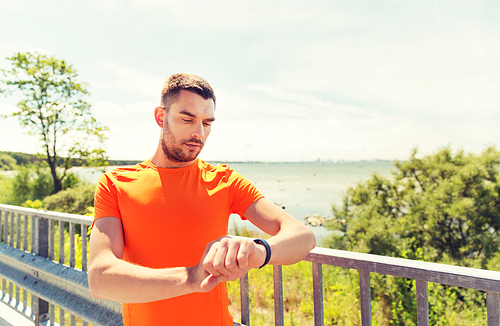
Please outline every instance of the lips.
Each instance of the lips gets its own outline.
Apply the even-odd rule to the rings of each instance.
[[[191,150],[197,150],[201,148],[202,146],[202,144],[196,142],[192,143],[194,142],[185,142],[184,145]]]

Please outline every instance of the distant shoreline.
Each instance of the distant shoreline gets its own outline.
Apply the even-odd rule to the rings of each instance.
[[[214,160],[205,160],[203,161],[211,162],[215,162],[221,164],[309,164],[313,163],[326,164],[357,163],[389,162],[392,162],[396,160],[385,160],[379,159],[367,160],[333,160],[329,159],[325,160],[297,161],[255,161],[251,160],[247,161],[236,161]],[[44,161],[36,154],[32,154],[20,152],[4,151],[0,151],[0,154],[6,154],[11,156],[15,158],[19,166],[23,163],[39,161]],[[108,161],[110,166],[128,166],[137,164],[142,162],[146,159],[140,160],[131,160],[109,159]],[[82,166],[78,164],[74,166]]]

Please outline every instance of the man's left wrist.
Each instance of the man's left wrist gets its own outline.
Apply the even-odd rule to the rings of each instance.
[[[265,251],[265,258],[263,263],[259,268],[259,269],[265,266],[269,263],[271,256],[271,249],[269,245],[266,240],[262,239],[254,239],[253,241],[257,244],[258,244],[264,247]]]

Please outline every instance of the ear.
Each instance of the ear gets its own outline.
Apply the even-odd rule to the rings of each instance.
[[[154,113],[155,120],[157,124],[160,128],[163,128],[164,119],[166,119],[166,112],[164,108],[160,106],[159,106],[155,108]]]

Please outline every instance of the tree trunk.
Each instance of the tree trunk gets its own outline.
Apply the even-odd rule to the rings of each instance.
[[[49,155],[47,155],[47,161],[51,170],[51,174],[53,179],[54,185],[54,193],[56,193],[62,190],[62,184],[60,179],[57,174],[56,167],[57,169],[57,159],[55,158],[53,158]]]

